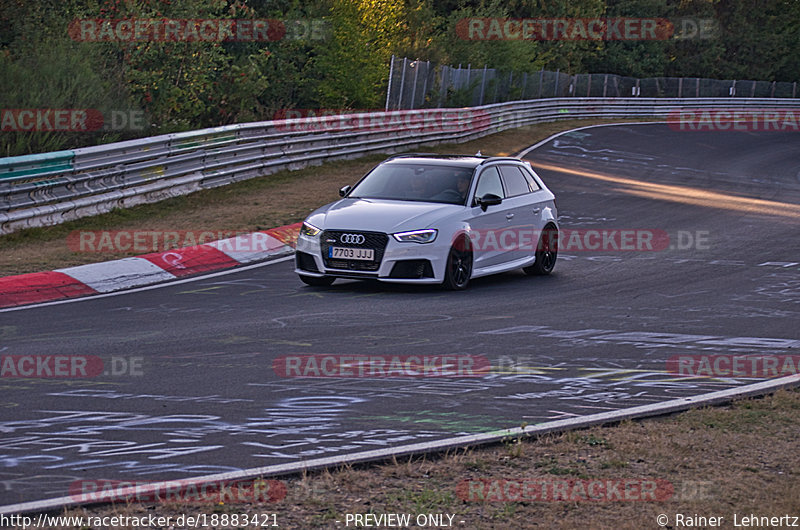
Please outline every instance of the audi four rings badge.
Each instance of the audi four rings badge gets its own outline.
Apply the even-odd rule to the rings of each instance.
[[[342,243],[355,244],[359,245],[364,243],[365,239],[364,235],[360,234],[344,234],[340,236],[340,240]]]

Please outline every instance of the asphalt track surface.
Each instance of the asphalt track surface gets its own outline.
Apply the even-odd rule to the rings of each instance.
[[[752,378],[684,378],[667,372],[667,359],[677,355],[754,354],[800,354],[800,137],[797,133],[679,132],[659,124],[587,128],[562,135],[527,155],[557,197],[562,229],[641,229],[666,231],[672,248],[656,251],[562,251],[551,277],[526,277],[519,271],[473,281],[465,293],[339,280],[330,288],[309,288],[296,279],[291,260],[124,294],[0,313],[0,352],[4,355],[95,355],[120,371],[134,363],[133,373],[80,379],[2,378],[0,400],[0,505],[67,495],[75,481],[103,478],[145,481],[182,478],[389,447],[614,410],[753,383]],[[276,375],[271,362],[281,356],[353,353],[371,355],[482,355],[492,363],[492,373],[481,377],[433,378],[287,378]]]

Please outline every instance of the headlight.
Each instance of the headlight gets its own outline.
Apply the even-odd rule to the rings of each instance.
[[[306,222],[303,222],[301,227],[300,234],[306,236],[310,237],[314,237],[322,231],[320,229]]]
[[[434,241],[437,235],[437,230],[433,229],[427,229],[423,230],[419,230],[397,233],[391,235],[399,242],[429,243]]]

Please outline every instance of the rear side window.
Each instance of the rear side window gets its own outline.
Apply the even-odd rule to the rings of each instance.
[[[507,191],[507,195],[510,197],[526,194],[539,188],[538,186],[532,187],[532,179],[523,172],[519,167],[510,165],[501,165],[500,170],[505,187]]]
[[[532,175],[532,173],[529,168],[521,167],[517,167],[523,174],[528,181],[530,185],[532,191],[537,191],[542,189],[536,179]]]
[[[482,172],[478,184],[476,192],[476,197],[482,197],[487,194],[493,194],[501,198],[505,197],[499,173],[496,167],[490,167]]]

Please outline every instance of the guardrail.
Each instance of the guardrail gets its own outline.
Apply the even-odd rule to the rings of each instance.
[[[393,152],[411,149],[423,144],[463,142],[501,131],[533,124],[563,119],[664,117],[682,109],[800,109],[800,101],[783,99],[710,99],[578,98],[574,97],[510,102],[471,108],[378,112],[249,123],[160,136],[61,152],[0,159],[0,235],[25,228],[58,224],[65,221],[220,186],[289,169],[293,170],[334,159],[353,158],[375,152]]]

